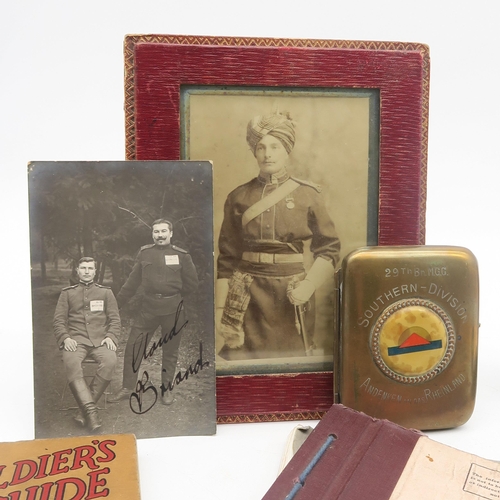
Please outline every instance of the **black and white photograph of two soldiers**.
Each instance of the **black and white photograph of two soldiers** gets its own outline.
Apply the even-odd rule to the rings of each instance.
[[[30,210],[35,416],[35,433],[37,438],[59,437],[95,433],[133,433],[139,438],[185,435],[209,435],[215,433],[215,393],[213,283],[212,168],[209,162],[118,161],[114,162],[31,162],[28,167]]]

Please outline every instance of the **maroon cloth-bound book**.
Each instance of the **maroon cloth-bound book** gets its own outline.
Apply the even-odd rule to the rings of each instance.
[[[329,411],[300,448],[263,498],[263,500],[417,500],[435,500],[449,498],[456,500],[491,499],[500,498],[500,464],[452,448],[434,441],[417,431],[404,428],[389,421],[376,419],[341,405],[333,405]]]

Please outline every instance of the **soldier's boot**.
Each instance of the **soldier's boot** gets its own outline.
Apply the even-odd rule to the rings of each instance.
[[[101,377],[97,374],[96,374],[93,379],[91,383],[90,388],[94,401],[97,404],[99,400],[109,385],[112,380],[106,380]]]
[[[92,432],[101,427],[101,422],[98,414],[97,407],[95,403],[91,392],[87,384],[83,378],[79,378],[69,384],[72,393],[83,415],[87,428]]]
[[[117,403],[123,400],[130,399],[130,395],[133,393],[133,389],[128,389],[130,388],[123,387],[119,392],[115,394],[110,398],[108,400],[109,403]]]
[[[73,419],[79,426],[84,427],[85,425],[85,419],[81,410],[79,409],[78,409],[73,417]]]
[[[171,382],[165,382],[165,377],[163,377],[163,378],[160,395],[161,394],[160,400],[161,404],[168,406],[173,404],[175,400],[174,393],[173,395],[173,390],[175,386],[176,385]]]
[[[96,405],[110,383],[110,380],[105,380],[97,374],[93,378],[90,385],[90,390],[94,401]],[[85,419],[81,411],[77,411],[79,412],[72,418],[81,426],[85,426]]]
[[[172,391],[171,390],[167,390],[163,392],[163,393],[160,400],[161,404],[168,406],[172,404],[173,404],[175,399]]]

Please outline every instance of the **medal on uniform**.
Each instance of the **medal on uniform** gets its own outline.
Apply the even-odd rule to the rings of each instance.
[[[287,209],[293,209],[295,206],[294,199],[291,197],[287,197],[285,200],[285,202]]]

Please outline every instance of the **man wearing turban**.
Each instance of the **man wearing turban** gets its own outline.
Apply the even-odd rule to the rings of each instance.
[[[247,142],[255,156],[256,147],[263,137],[268,134],[280,140],[287,153],[290,154],[295,144],[295,125],[291,119],[286,115],[276,113],[265,116],[257,116],[251,119],[247,127]]]
[[[216,288],[217,326],[218,333],[224,344],[219,354],[227,360],[304,356],[313,344],[314,320],[314,292],[333,272],[339,258],[340,243],[333,223],[326,209],[319,186],[288,176],[286,163],[295,143],[295,124],[287,114],[275,113],[270,115],[254,117],[247,125],[247,141],[258,163],[259,173],[257,177],[233,190],[227,197],[219,241],[218,271]],[[306,240],[310,240],[314,263],[306,274],[304,267],[303,248]],[[307,312],[299,319],[297,306],[305,306]]]

